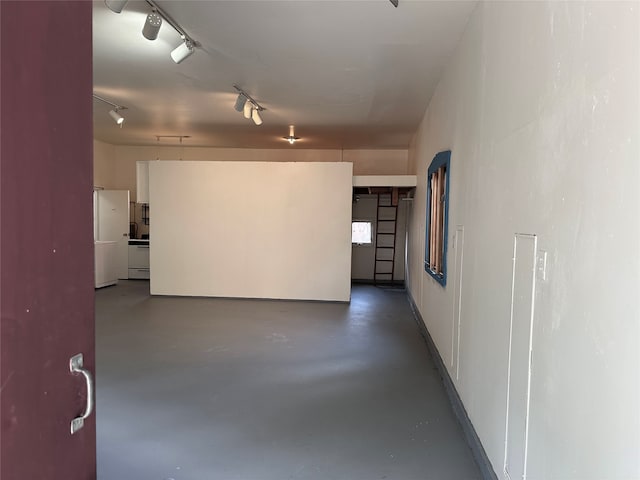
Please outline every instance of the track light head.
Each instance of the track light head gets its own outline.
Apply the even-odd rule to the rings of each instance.
[[[241,112],[243,111],[245,106],[247,102],[247,98],[242,94],[239,94],[236,100],[235,105],[234,107],[236,111]]]
[[[254,108],[252,113],[251,117],[254,123],[259,126],[260,125],[263,123],[262,119],[257,108]]]
[[[180,63],[193,54],[195,50],[193,44],[188,40],[186,40],[182,43],[171,52],[171,57],[176,64]]]
[[[122,126],[125,120],[123,116],[118,113],[119,109],[120,108],[116,108],[110,111],[109,110],[109,114],[118,125],[122,128]]]
[[[252,117],[253,105],[250,101],[247,100],[245,104],[244,103],[243,112],[244,118],[249,119]]]
[[[154,11],[148,15],[143,28],[142,32],[143,36],[149,40],[153,40],[157,39],[160,28],[162,24],[162,17]]]
[[[105,4],[112,12],[120,14],[128,2],[128,0],[105,0]]]

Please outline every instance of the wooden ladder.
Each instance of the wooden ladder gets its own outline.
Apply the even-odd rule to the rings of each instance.
[[[388,193],[377,193],[377,202],[376,235],[374,273],[374,284],[392,284],[394,277],[395,256],[397,227],[398,199],[397,189],[393,189]]]

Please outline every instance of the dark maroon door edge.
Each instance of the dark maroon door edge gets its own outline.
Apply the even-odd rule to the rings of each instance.
[[[0,143],[0,349],[0,409],[1,413],[0,448],[0,479],[5,480],[76,480],[95,479],[95,414],[87,420],[84,428],[72,437],[68,423],[84,409],[86,390],[82,377],[71,375],[68,366],[69,358],[76,353],[84,353],[86,367],[94,373],[94,312],[92,198],[92,3],[88,1],[4,1],[0,2]]]

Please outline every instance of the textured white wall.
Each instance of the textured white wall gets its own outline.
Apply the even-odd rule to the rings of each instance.
[[[405,175],[408,170],[408,149],[378,150],[365,149],[353,150],[326,150],[293,148],[275,149],[254,149],[176,146],[162,142],[155,146],[140,146],[114,145],[94,140],[94,184],[109,189],[124,189],[130,191],[132,202],[137,199],[136,176],[136,162],[142,160],[226,161],[316,162],[343,162],[353,164],[353,175]],[[148,226],[143,224],[141,205],[137,204],[132,208],[132,220],[138,224],[138,236],[148,232]]]
[[[110,148],[110,182],[107,188],[127,189],[132,192],[132,198],[136,199],[136,162],[142,160],[226,161],[292,162],[343,162],[353,164],[353,175],[406,175],[408,168],[408,150],[343,150],[279,149],[251,149],[200,147],[182,147],[163,144],[150,147],[140,146],[112,145],[94,140],[94,150],[97,155]],[[107,168],[103,163],[103,156],[94,159],[100,163],[93,167],[99,169]]]
[[[150,203],[152,207],[150,263],[152,294],[175,295],[348,301],[350,297],[352,168],[351,163],[217,162],[163,161],[150,163]]]
[[[114,145],[95,140],[94,139],[93,148],[93,162],[94,186],[110,189],[115,188],[115,166],[116,148]]]
[[[462,40],[433,97],[412,146],[408,161],[419,177],[411,228],[411,292],[446,364],[450,366],[454,331],[453,248],[449,248],[449,285],[444,289],[423,272],[426,169],[436,152],[451,148],[451,192],[448,242],[451,247],[456,225],[464,225],[465,237],[460,334],[459,377],[450,373],[499,478],[503,477],[513,240],[516,232],[537,234],[538,248],[549,252],[548,280],[537,279],[533,332],[531,392],[527,478],[575,480],[640,479],[640,203],[640,5],[636,2],[484,2],[476,8]]]

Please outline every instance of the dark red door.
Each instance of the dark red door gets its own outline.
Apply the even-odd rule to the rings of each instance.
[[[69,422],[84,411],[87,397],[84,376],[69,372],[69,358],[78,353],[83,353],[85,367],[94,372],[94,320],[92,186],[92,3],[87,1],[4,1],[0,2],[0,143],[0,348],[0,409],[1,413],[0,476],[1,480],[76,480],[95,479],[95,415],[88,417],[83,428],[72,436]]]

